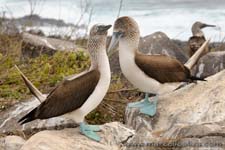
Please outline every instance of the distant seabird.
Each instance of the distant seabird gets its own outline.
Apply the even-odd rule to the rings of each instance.
[[[195,22],[192,26],[192,37],[190,37],[188,41],[189,47],[189,57],[191,57],[201,46],[206,40],[203,32],[204,31],[200,30],[206,27],[216,27],[215,25],[211,25],[200,22]],[[202,55],[206,54],[209,50],[208,51],[208,46],[206,46],[204,53]]]
[[[92,139],[96,141],[100,141],[100,137],[94,132],[100,130],[97,125],[88,125],[84,123],[84,117],[98,106],[103,99],[108,89],[110,84],[110,80],[111,76],[109,63],[108,58],[106,52],[106,45],[107,31],[112,25],[95,25],[91,28],[87,48],[90,53],[91,59],[91,66],[89,70],[78,75],[65,80],[59,85],[46,97],[36,88],[33,85],[25,76],[19,69],[21,75],[31,92],[35,96],[41,101],[43,101],[41,104],[19,120],[19,123],[22,124],[32,121],[36,119],[46,119],[54,117],[63,115],[67,118],[71,119],[80,124],[80,130],[83,134]]]
[[[119,41],[119,60],[122,71],[124,75],[134,86],[138,88],[143,92],[145,92],[145,99],[140,102],[130,103],[127,107],[136,107],[140,108],[140,112],[152,116],[156,114],[157,95],[151,103],[148,99],[150,93],[158,95],[160,90],[167,86],[171,83],[178,82],[191,82],[194,80],[205,80],[200,78],[195,77],[190,75],[190,70],[196,62],[202,52],[209,41],[205,42],[201,48],[197,51],[195,55],[189,59],[187,63],[184,65],[176,59],[163,55],[147,55],[140,53],[138,49],[140,34],[138,25],[135,20],[130,17],[125,16],[117,19],[114,24],[113,34],[112,39],[110,45],[108,49],[109,51],[114,48]]]

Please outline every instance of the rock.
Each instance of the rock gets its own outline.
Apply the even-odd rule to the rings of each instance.
[[[102,138],[100,142],[96,142],[90,139],[83,135],[79,133],[79,128],[73,129],[66,129],[58,131],[43,131],[38,133],[33,136],[25,143],[21,149],[22,150],[76,150],[80,149],[85,150],[119,150],[123,143],[127,141],[128,139],[134,135],[134,131],[117,122],[111,122],[113,123],[108,123],[101,126],[99,127],[103,130],[102,131],[98,133],[101,137]]]
[[[225,68],[225,51],[219,51],[215,52],[211,52],[207,54],[200,58],[200,59],[197,64],[197,68],[195,72],[196,76],[199,77],[207,77],[217,73]]]
[[[30,135],[38,131],[48,129],[59,129],[67,127],[74,127],[78,126],[71,120],[66,119],[62,117],[57,117],[45,120],[36,120],[26,124],[22,126],[17,123],[17,121],[34,108],[39,105],[39,101],[37,99],[33,98],[31,100],[17,104],[13,106],[9,109],[0,113],[1,118],[0,119],[0,134],[4,134],[8,135],[15,134],[19,134],[19,135],[23,133],[23,134]]]
[[[187,57],[189,58],[188,52],[189,48],[188,43],[187,41],[183,41],[175,39],[171,39],[174,44],[177,44],[175,45],[179,47],[179,49],[180,49],[184,52]]]
[[[156,32],[152,34],[144,37],[140,39],[139,47],[140,51],[141,51],[146,54],[162,54],[167,55],[173,57],[177,59],[183,63],[185,63],[186,62],[188,57],[186,56],[185,52],[181,49],[171,40],[167,37],[167,35],[161,32]]]
[[[207,78],[207,82],[199,82],[196,84],[190,84],[183,88],[173,92],[160,96],[159,99],[157,111],[157,115],[153,117],[149,117],[144,115],[140,115],[139,110],[134,108],[127,108],[125,115],[125,121],[127,125],[135,129],[136,129],[137,134],[128,141],[126,148],[126,150],[134,149],[135,146],[141,146],[138,149],[144,150],[165,148],[161,144],[167,145],[167,148],[172,149],[181,149],[186,150],[190,149],[197,150],[202,150],[207,148],[211,150],[225,149],[224,147],[225,141],[225,93],[225,70],[224,70],[211,77]],[[152,143],[155,147],[149,147]],[[198,145],[202,143],[202,147]]]
[[[18,136],[6,136],[5,138],[1,138],[0,141],[0,149],[3,150],[18,150],[22,147],[25,142],[26,141],[22,138]]]
[[[55,52],[60,51],[68,51],[70,52],[78,50],[74,42],[67,41],[58,39],[44,37],[42,36],[34,35],[27,33],[23,33],[22,36],[23,40],[22,45],[22,56],[25,58],[31,58],[36,57],[42,54],[53,55]]]
[[[32,29],[28,30],[28,33],[35,35],[41,36],[45,36],[44,32],[40,29]]]

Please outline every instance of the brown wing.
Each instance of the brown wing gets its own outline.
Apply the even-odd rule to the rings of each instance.
[[[45,119],[58,116],[72,111],[82,106],[84,103],[92,93],[94,90],[99,80],[100,76],[100,74],[98,70],[93,70],[83,75],[70,81],[66,80],[62,82],[59,86],[54,89],[43,103],[19,120],[19,122],[23,124],[24,123],[37,119]]]
[[[137,65],[144,73],[150,77],[155,79],[161,83],[172,82],[178,82],[185,81],[190,75],[190,71],[182,64],[177,60],[173,58],[167,56],[161,55],[152,55],[136,54],[135,61]]]
[[[198,37],[200,36],[193,36],[191,37],[190,37],[188,41],[189,47],[189,56],[191,57],[201,46],[206,40],[204,36]],[[203,52],[207,53],[208,52],[208,48],[205,48],[207,49]]]

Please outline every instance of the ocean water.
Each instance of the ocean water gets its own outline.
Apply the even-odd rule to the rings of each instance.
[[[199,21],[218,26],[215,28],[208,28],[204,29],[206,37],[211,37],[213,41],[222,41],[225,36],[225,0],[123,0],[122,8],[119,16],[129,15],[136,19],[139,25],[142,37],[157,31],[161,31],[167,34],[171,38],[186,40],[191,36],[191,26],[195,21]],[[90,26],[97,23],[112,24],[117,17],[120,4],[120,0],[32,0],[37,2],[34,12],[43,17],[62,19],[66,22],[76,24],[78,21],[83,11],[82,9],[86,1],[89,5],[89,9],[88,12],[84,14],[83,18],[79,24],[90,22]],[[0,12],[5,11],[7,17],[20,17],[30,13],[30,9],[29,0],[0,0]],[[89,19],[90,10],[92,10],[91,22]],[[111,28],[110,33],[113,32]],[[45,30],[47,32],[46,27]]]

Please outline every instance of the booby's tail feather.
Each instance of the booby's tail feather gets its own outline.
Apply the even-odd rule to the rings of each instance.
[[[184,64],[189,70],[191,70],[199,59],[202,53],[203,51],[204,53],[205,48],[208,44],[210,41],[210,39],[208,39],[208,40],[204,42],[200,48],[193,54],[195,55],[192,55],[190,59]]]
[[[204,78],[193,76],[192,76],[189,78],[193,81],[198,81],[196,80],[203,81],[208,81],[204,79],[206,78]]]
[[[35,116],[36,108],[34,109],[30,112],[21,118],[18,122],[20,125],[24,124],[28,122],[30,122],[36,119]]]
[[[188,82],[185,82],[181,83],[176,89],[172,90],[175,91],[184,87],[191,83],[192,83],[196,81],[208,81],[204,79],[206,78],[195,77],[197,76],[192,76],[190,77]]]
[[[29,80],[17,66],[15,65],[16,68],[20,74],[26,85],[29,89],[32,94],[41,102],[43,102],[45,100],[45,96],[33,85],[31,81],[29,81]]]

